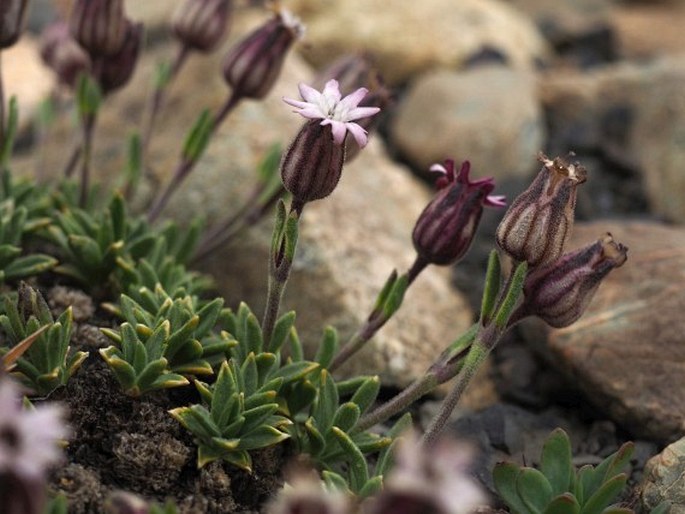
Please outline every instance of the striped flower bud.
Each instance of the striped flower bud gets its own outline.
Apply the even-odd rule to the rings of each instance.
[[[175,12],[172,21],[173,32],[180,41],[187,47],[200,52],[210,52],[220,43],[226,33],[232,8],[231,0],[185,0]]]
[[[308,202],[325,198],[331,194],[340,180],[344,159],[344,145],[334,143],[331,125],[323,126],[318,121],[309,121],[303,126],[286,152],[281,165],[281,178],[286,189],[292,194],[295,201],[302,205]]]
[[[124,44],[127,30],[127,21],[124,14],[123,0],[76,0],[70,18],[70,29],[73,36],[84,49],[93,57],[106,57],[119,53]]]
[[[19,38],[23,30],[28,4],[28,0],[2,0],[0,3],[0,48],[7,48],[15,44]]]
[[[225,80],[233,89],[233,94],[238,97],[261,99],[268,94],[279,75],[288,50],[296,40],[304,34],[304,26],[289,11],[282,9],[270,20],[238,43],[230,50],[223,63],[223,72]]]
[[[560,256],[573,226],[576,200],[576,187],[586,181],[586,170],[578,164],[571,164],[558,157],[552,160],[541,154],[542,169],[527,190],[516,198],[502,220],[496,232],[497,242],[501,249],[519,262],[525,261],[532,267],[552,261]]]
[[[532,315],[539,317],[552,327],[559,328],[568,326],[575,322],[585,311],[602,280],[610,271],[623,265],[627,259],[627,247],[614,241],[612,235],[608,233],[595,242],[585,247],[566,254],[554,261],[534,269],[527,275],[524,285],[524,301],[512,318],[517,320]]]
[[[460,171],[455,175],[455,164],[453,160],[445,160],[445,166],[437,164],[430,169],[443,175],[435,182],[439,189],[437,194],[420,215],[413,232],[413,242],[418,255],[426,262],[439,265],[451,264],[462,258],[470,246],[481,217],[484,205],[501,207],[505,205],[504,197],[488,195],[495,187],[494,179],[490,178],[481,179],[473,182],[469,180],[470,163],[466,160],[462,165]]]
[[[118,53],[103,60],[102,65],[98,79],[103,92],[106,94],[122,87],[129,81],[132,75],[139,57],[142,41],[144,31],[142,23],[135,23],[128,21],[125,43]]]

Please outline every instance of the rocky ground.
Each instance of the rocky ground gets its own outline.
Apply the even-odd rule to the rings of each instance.
[[[613,452],[625,439],[637,440],[632,504],[647,511],[665,497],[673,502],[676,514],[685,510],[685,319],[681,314],[685,305],[685,230],[685,20],[685,1],[560,0],[553,3],[537,0],[423,0],[419,3],[402,0],[283,1],[308,24],[307,38],[287,62],[281,79],[266,102],[246,102],[229,118],[198,167],[165,213],[183,220],[196,213],[215,218],[246,195],[256,163],[274,141],[286,145],[301,123],[279,99],[296,94],[296,83],[310,80],[317,69],[342,53],[361,49],[372,54],[396,95],[394,105],[383,114],[381,130],[347,170],[332,198],[312,205],[304,219],[300,252],[285,300],[287,308],[296,308],[303,341],[313,348],[325,323],[348,335],[368,313],[375,294],[393,267],[404,271],[413,258],[410,236],[414,221],[430,196],[426,168],[446,157],[471,160],[474,176],[496,176],[498,191],[513,199],[537,172],[536,152],[564,155],[573,150],[590,175],[578,198],[578,222],[571,246],[577,247],[608,231],[630,248],[628,263],[608,277],[583,319],[565,330],[549,330],[537,323],[526,323],[502,344],[454,417],[453,432],[473,438],[482,451],[480,475],[488,484],[488,466],[504,457],[533,463],[546,433],[560,425],[571,433],[579,464]],[[479,304],[481,278],[500,212],[487,212],[469,257],[453,270],[428,269],[410,290],[405,308],[344,372],[378,373],[391,392],[419,376],[437,353],[471,323]],[[228,93],[219,73],[221,58],[229,44],[263,18],[264,13],[241,3],[227,47],[210,56],[193,58],[173,89],[150,153],[153,175],[162,182],[171,173],[185,129],[202,107],[218,108]],[[129,2],[130,17],[143,19],[149,28],[148,50],[129,88],[107,101],[97,136],[96,155],[103,178],[122,168],[122,137],[140,121],[155,63],[173,54],[164,2]],[[50,129],[51,145],[34,152],[29,121],[39,98],[50,90],[53,79],[34,56],[35,40],[27,39],[2,57],[9,88],[20,93],[25,131],[19,168],[34,170],[38,154],[45,175],[62,168],[73,132],[72,119],[66,114]],[[267,220],[230,247],[222,248],[198,266],[215,276],[220,290],[232,304],[244,299],[259,312],[265,291],[265,265],[271,226]],[[424,420],[435,408],[430,401],[420,408]]]

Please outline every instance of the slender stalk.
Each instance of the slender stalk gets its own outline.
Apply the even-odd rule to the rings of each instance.
[[[160,195],[156,198],[148,212],[147,215],[148,222],[152,223],[157,219],[173,194],[193,167],[193,161],[183,160],[179,162],[170,182]]]
[[[279,312],[282,298],[289,276],[296,248],[298,227],[304,206],[304,204],[293,199],[291,203],[290,214],[281,217],[282,226],[275,245],[272,245],[272,251],[270,256],[269,279],[266,304],[261,327],[267,350],[270,344],[273,331]],[[281,215],[282,211],[276,214]]]
[[[363,431],[385,421],[394,415],[403,410],[426,394],[430,393],[438,384],[437,376],[431,373],[428,373],[415,381],[390,400],[362,417],[355,426],[355,431]]]
[[[466,388],[478,371],[490,352],[491,346],[486,346],[478,339],[472,346],[467,356],[463,366],[457,377],[453,388],[444,400],[438,413],[432,420],[423,436],[422,441],[423,445],[429,447],[433,445],[439,436]]]
[[[159,114],[166,100],[168,88],[173,80],[174,80],[185,63],[190,53],[189,47],[185,45],[180,45],[169,70],[169,74],[163,82],[156,87],[150,103],[149,114],[145,124],[144,134],[141,147],[143,158],[145,158]]]
[[[80,187],[79,204],[82,208],[86,206],[90,185],[90,163],[92,155],[92,146],[96,117],[95,113],[87,116],[82,123],[83,145],[83,156],[81,164],[81,176]]]
[[[63,172],[63,175],[68,178],[72,176],[81,157],[83,152],[83,143],[81,139],[76,141],[70,155],[69,159],[68,159]]]
[[[181,155],[181,159],[171,180],[165,189],[157,196],[147,214],[148,221],[152,223],[156,220],[163,210],[174,193],[183,181],[192,171],[199,160],[199,156],[192,160]],[[240,101],[242,97],[232,94],[216,115],[213,120],[210,136],[213,136],[218,128],[227,116]]]
[[[382,310],[372,313],[364,323],[342,347],[328,368],[332,372],[336,370],[353,355],[359,351],[391,318],[394,312],[388,315]],[[407,287],[409,287],[420,273],[429,263],[419,256],[417,256],[414,262],[405,275],[407,279]]]

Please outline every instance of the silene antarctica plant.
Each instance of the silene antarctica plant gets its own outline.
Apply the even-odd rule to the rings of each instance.
[[[485,208],[505,209],[505,197],[494,193],[496,181],[451,158],[430,167],[437,190],[406,237],[416,251],[413,263],[402,273],[392,269],[360,326],[341,342],[335,327],[321,327],[317,352],[308,356],[296,328],[296,313],[280,311],[297,255],[300,226],[308,204],[330,197],[343,178],[343,169],[365,146],[391,96],[364,55],[343,57],[319,76],[316,87],[300,83],[300,99],[283,98],[305,121],[283,153],[277,144],[265,153],[242,205],[232,205],[208,226],[184,212],[182,225],[162,220],[171,200],[191,173],[202,174],[203,156],[226,119],[243,101],[260,102],[271,93],[291,49],[304,34],[304,26],[291,12],[275,5],[262,24],[230,46],[218,71],[230,89],[222,105],[202,109],[187,129],[167,181],[156,182],[152,145],[177,80],[191,58],[200,59],[218,49],[238,17],[232,0],[182,0],[171,19],[176,53],[157,68],[140,129],[127,139],[124,171],[110,183],[100,183],[95,142],[102,111],[129,81],[141,60],[145,42],[143,25],[128,18],[123,0],[74,0],[70,17],[45,28],[40,56],[57,77],[61,96],[72,99],[54,110],[73,110],[77,124],[75,142],[58,177],[22,178],[12,171],[12,155],[19,125],[16,97],[6,102],[0,85],[0,333],[0,513],[9,514],[232,512],[371,514],[417,513],[468,514],[489,502],[483,488],[469,473],[474,449],[443,435],[446,422],[483,362],[513,326],[534,315],[553,327],[567,327],[582,315],[605,276],[627,260],[627,248],[607,233],[575,251],[566,248],[573,224],[577,190],[588,174],[580,164],[541,155],[542,168],[530,187],[513,201],[495,233],[478,320],[462,334],[452,334],[423,375],[393,397],[382,394],[378,375],[345,375],[344,367],[411,299],[410,287],[428,266],[456,266],[470,248]],[[493,471],[497,491],[512,513],[579,514],[632,512],[613,503],[625,482],[626,446],[591,470],[574,472],[566,437],[555,431],[544,448],[542,470],[502,464]],[[230,306],[213,292],[212,280],[194,268],[271,213],[275,215],[268,262],[262,263],[268,278],[264,311],[259,317],[245,303]],[[3,51],[20,38],[29,0],[3,0],[0,4],[0,45]],[[411,422],[410,407],[451,379],[450,391],[424,431]]]

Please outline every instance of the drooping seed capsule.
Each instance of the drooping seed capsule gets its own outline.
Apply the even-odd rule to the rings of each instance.
[[[175,35],[185,46],[200,52],[210,52],[216,48],[226,34],[231,16],[232,6],[231,0],[185,0],[175,12],[172,21],[172,28]]]
[[[123,0],[76,0],[70,18],[70,28],[72,35],[85,50],[93,57],[106,57],[119,53],[124,43],[127,30],[127,22],[124,12]]]
[[[144,31],[142,23],[135,23],[128,21],[127,26],[126,38],[124,44],[118,53],[103,60],[98,80],[104,94],[109,93],[124,86],[130,79],[133,73],[139,57]]]

